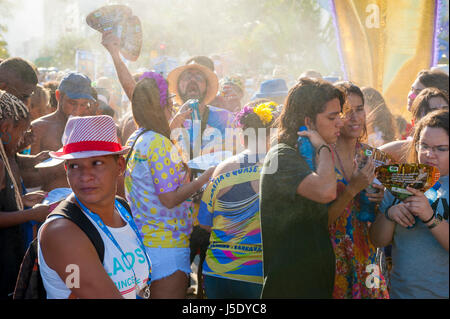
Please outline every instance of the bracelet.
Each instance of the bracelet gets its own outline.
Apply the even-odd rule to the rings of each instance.
[[[427,226],[429,228],[427,229],[432,229],[439,225],[442,221],[440,218],[435,218],[435,219],[431,225]]]
[[[323,144],[318,148],[317,153],[319,155],[322,148],[327,148],[331,154],[332,152],[332,151],[330,147],[326,144]]]
[[[433,213],[431,217],[432,218],[430,218],[426,221],[421,221],[425,224],[427,224],[431,221],[432,221],[435,216],[434,213]]]

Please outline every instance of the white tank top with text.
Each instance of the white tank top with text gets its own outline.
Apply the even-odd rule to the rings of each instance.
[[[99,232],[103,240],[105,248],[103,265],[106,271],[123,297],[127,299],[135,299],[137,294],[146,284],[148,280],[150,267],[138,241],[136,234],[127,222],[125,226],[118,228],[107,227],[131,263],[127,263],[124,257],[120,251],[100,228],[89,216],[85,214]],[[71,291],[57,273],[47,265],[43,256],[39,242],[40,236],[40,230],[38,233],[38,261],[44,286],[46,290],[48,299],[66,299],[70,296]],[[45,224],[57,218],[64,218],[61,216],[53,216],[47,220],[40,228],[41,230]],[[69,272],[73,272],[72,268]],[[136,280],[137,286],[134,283]]]

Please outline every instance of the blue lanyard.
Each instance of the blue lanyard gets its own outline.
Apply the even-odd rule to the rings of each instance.
[[[120,252],[128,264],[130,269],[131,269],[135,278],[135,285],[137,285],[137,278],[134,270],[132,266],[127,257],[118,243],[110,231],[98,215],[91,211],[84,205],[80,201],[75,194],[75,198],[80,206],[84,212],[88,214],[113,243]],[[151,279],[151,264],[144,245],[140,237],[138,229],[134,221],[126,209],[117,201],[115,201],[115,205],[121,215],[128,223],[135,233],[137,237],[140,246],[145,256],[149,269],[149,273],[148,278],[147,285],[150,285]]]

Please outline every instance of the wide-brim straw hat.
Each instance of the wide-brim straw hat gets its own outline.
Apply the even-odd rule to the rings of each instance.
[[[49,155],[53,158],[60,160],[80,159],[94,157],[112,155],[121,155],[125,154],[129,151],[130,147],[125,147],[120,144],[117,134],[117,129],[114,121],[111,116],[103,115],[98,116],[70,117],[66,125],[62,139],[63,147],[55,152],[49,152]]]
[[[176,102],[181,105],[186,101],[182,101],[181,97],[178,91],[178,80],[180,75],[186,70],[191,69],[195,69],[201,71],[205,75],[207,82],[207,91],[203,103],[207,104],[213,100],[216,96],[219,86],[218,79],[215,73],[208,68],[202,65],[195,63],[191,63],[177,68],[171,71],[168,76],[167,79],[169,86],[169,92],[174,93]]]

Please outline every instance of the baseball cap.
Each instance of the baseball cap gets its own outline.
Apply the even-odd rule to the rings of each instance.
[[[91,80],[85,75],[77,72],[73,72],[68,74],[61,80],[58,90],[63,92],[71,99],[84,99],[95,100],[92,95],[91,84]]]

